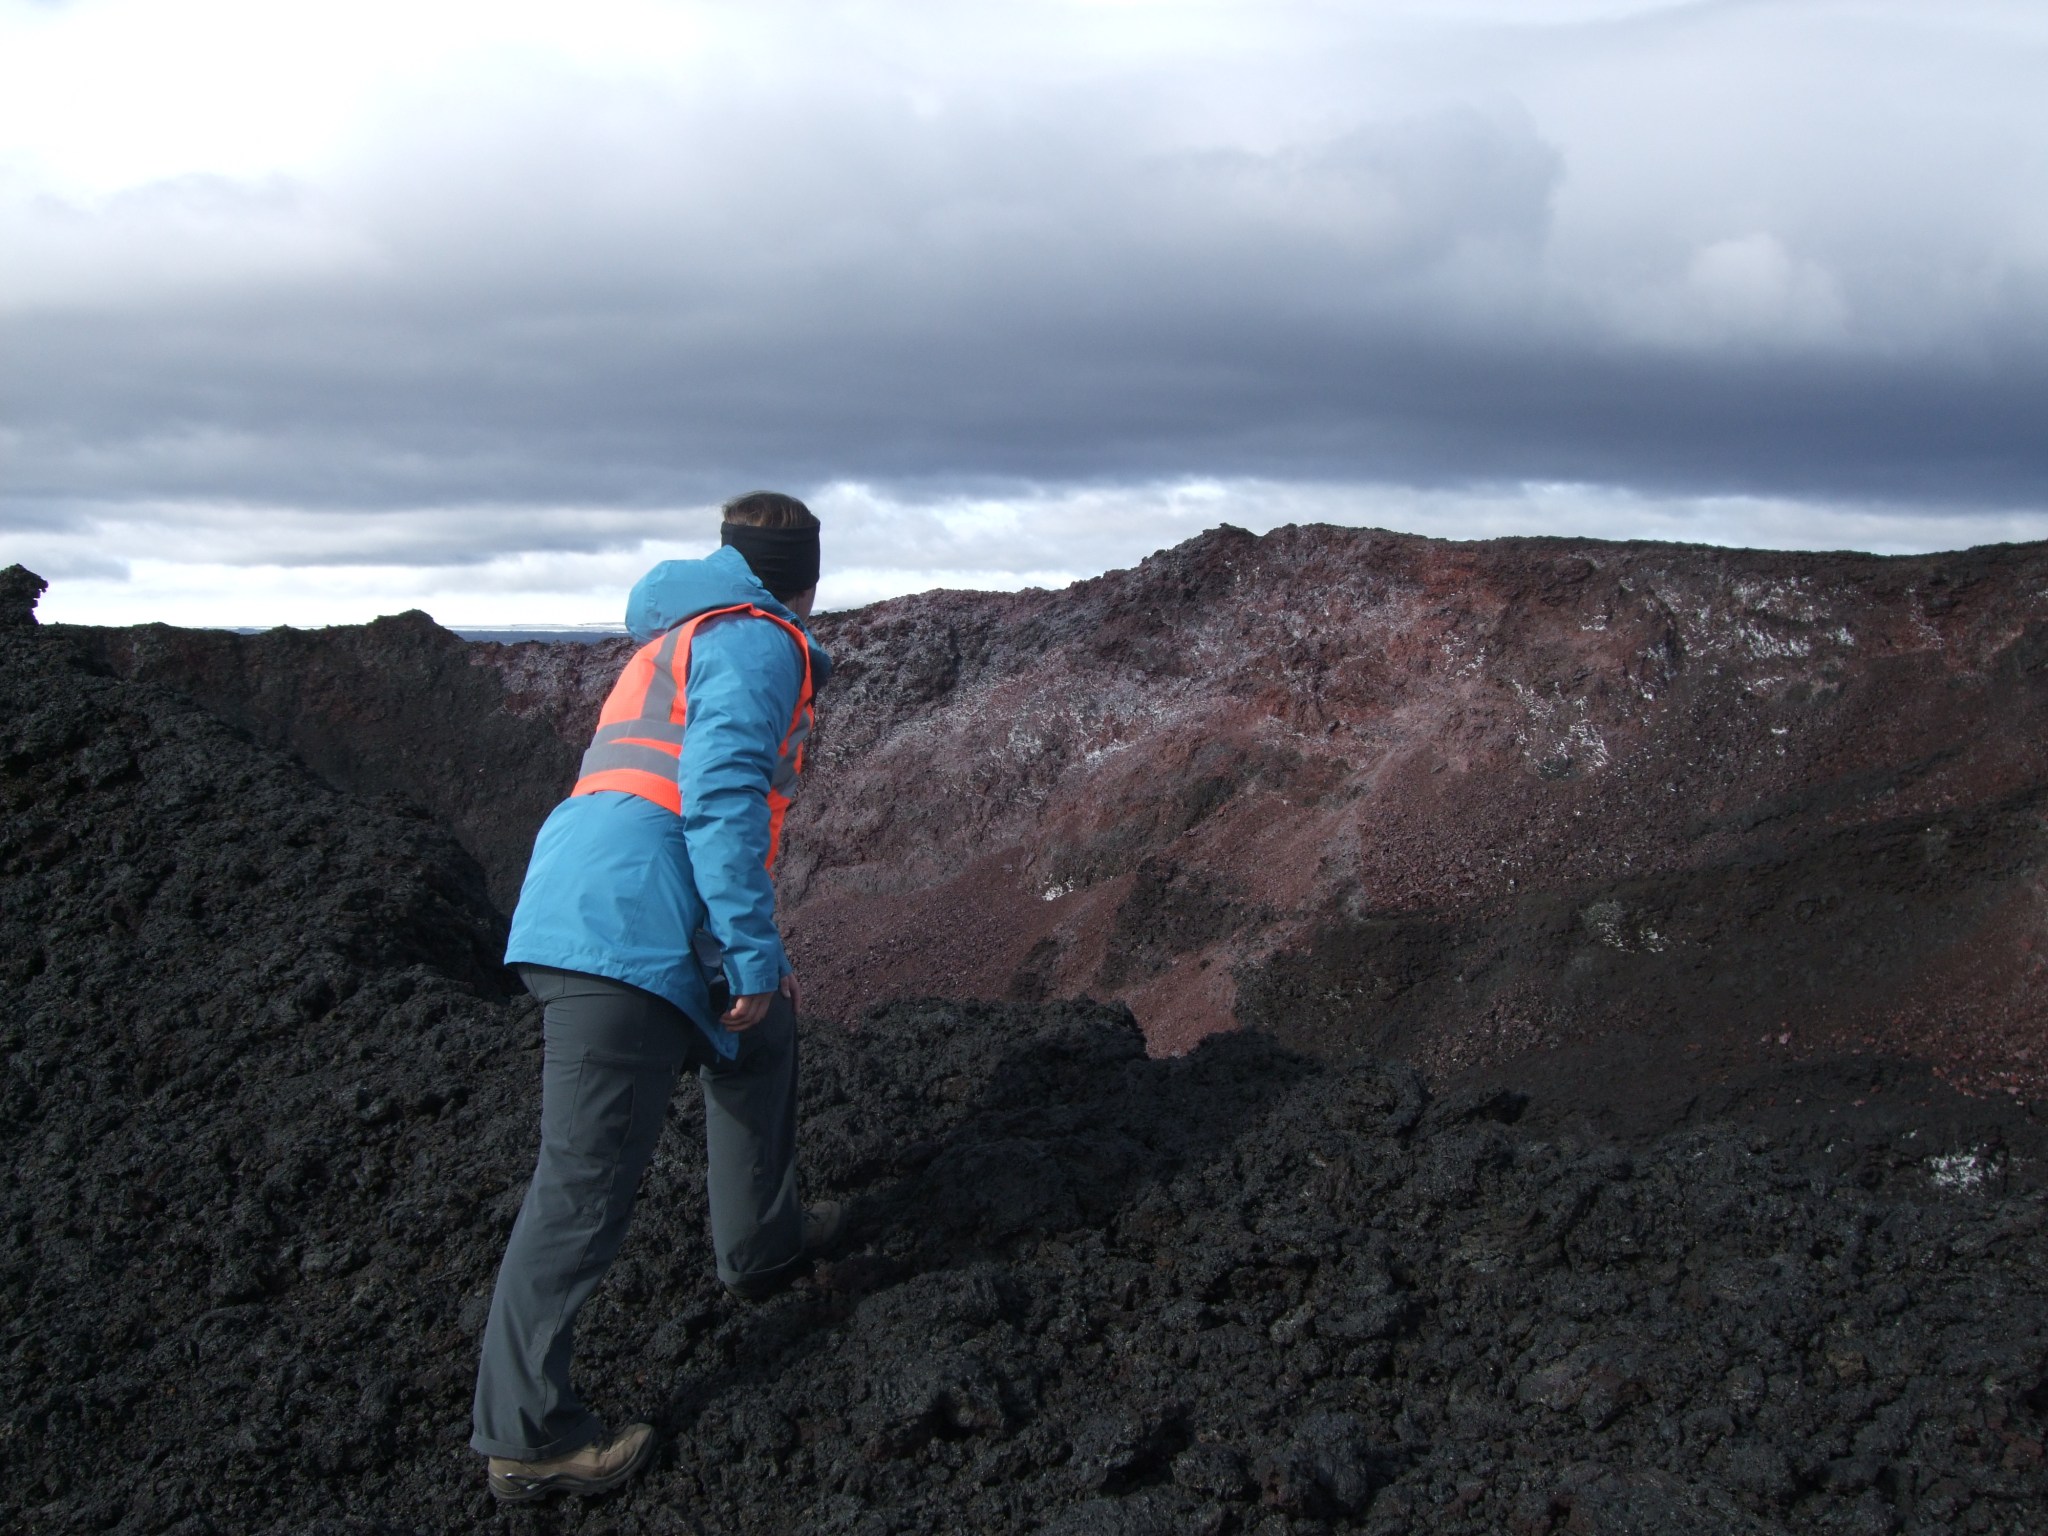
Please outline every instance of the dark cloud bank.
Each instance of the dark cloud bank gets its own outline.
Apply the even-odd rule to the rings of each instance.
[[[199,180],[155,187],[89,212],[47,205],[16,216],[52,251],[65,228],[116,269],[239,245],[260,252],[242,277],[81,289],[1,316],[8,525],[64,520],[75,505],[166,498],[364,510],[468,504],[638,506],[714,499],[740,482],[857,480],[915,492],[978,482],[1124,482],[1194,474],[1446,486],[1569,480],[1661,493],[1844,499],[1929,509],[2035,508],[2048,499],[2048,281],[1968,248],[1972,230],[1918,256],[1859,215],[1799,224],[1796,243],[1730,226],[1723,245],[1646,230],[1576,266],[1554,239],[1569,158],[1519,110],[1421,112],[1270,152],[1151,146],[1131,118],[1096,102],[1008,118],[998,102],[927,119],[891,97],[849,90],[788,120],[745,99],[568,99],[461,132],[396,113],[349,177],[252,189]]]

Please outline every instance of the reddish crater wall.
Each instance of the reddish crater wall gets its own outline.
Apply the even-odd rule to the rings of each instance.
[[[2048,660],[2048,553],[2037,545],[1904,560],[1545,540],[1457,544],[1330,528],[1288,528],[1261,539],[1227,528],[1065,593],[919,596],[820,621],[839,664],[784,882],[794,946],[821,1007],[840,1013],[900,993],[1026,997],[1088,993],[1128,1000],[1161,1052],[1246,1021],[1327,1050],[1395,1050],[1451,1071],[1540,1046],[1568,1051],[1605,1038],[1657,1036],[1708,1069],[1728,1054],[1867,1051],[1925,1057],[1978,1089],[2041,1091],[2044,660]]]

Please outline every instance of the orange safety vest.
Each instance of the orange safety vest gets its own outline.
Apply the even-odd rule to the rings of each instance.
[[[799,627],[748,603],[707,611],[668,631],[634,654],[606,699],[592,743],[584,755],[571,797],[609,790],[635,794],[680,815],[682,806],[678,772],[687,710],[686,685],[692,639],[704,622],[728,614],[745,614],[769,620],[789,632],[804,662],[799,698],[778,752],[778,762],[767,797],[770,809],[769,868],[775,863],[785,814],[793,800],[802,766],[804,747],[814,721],[812,669],[808,642]]]

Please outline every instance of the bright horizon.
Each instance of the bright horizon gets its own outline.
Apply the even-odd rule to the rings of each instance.
[[[483,564],[484,594],[463,589],[441,569],[364,566],[192,566],[136,560],[124,581],[52,581],[37,612],[44,621],[116,626],[152,622],[202,628],[327,627],[419,609],[450,630],[622,628],[626,592],[658,560],[701,557],[717,547],[715,507],[678,518],[711,531],[696,539],[661,540],[577,557],[573,587],[534,584],[523,594],[513,565],[532,561],[524,553]],[[834,520],[829,496],[814,499],[824,515],[819,611],[838,611],[929,590],[1007,591],[1060,588],[1137,562],[1225,522],[1262,534],[1290,523],[1333,523],[1457,540],[1556,535],[1552,511],[1534,494],[1437,508],[1408,504],[1399,520],[1358,519],[1209,508],[1205,514],[1161,496],[1159,504],[1132,510],[1123,533],[1094,531],[1090,551],[1110,551],[1104,563],[1088,568],[1053,564],[1060,539],[1110,514],[1101,506],[1061,509],[1061,516],[1011,517],[998,533],[987,510],[877,508],[865,519]],[[1710,544],[1730,548],[1803,549],[1770,539],[1781,508],[1750,504],[1663,507],[1628,503],[1581,509],[1587,529],[1564,537]],[[2048,537],[2015,518],[1950,519],[1940,529],[1965,535],[1963,543],[1931,544],[1910,537],[1916,530],[1875,515],[1843,514],[1833,526],[1863,539],[1829,548],[1885,555],[1921,554]],[[888,564],[886,543],[905,523],[917,527],[930,563],[913,569]],[[866,564],[835,565],[834,547],[866,551]],[[987,539],[985,564],[974,563],[978,539]]]

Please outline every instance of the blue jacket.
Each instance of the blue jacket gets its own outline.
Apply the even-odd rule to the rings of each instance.
[[[767,793],[802,684],[802,664],[786,630],[765,620],[737,615],[710,620],[695,633],[687,678],[685,731],[678,771],[684,812],[679,816],[636,795],[606,790],[563,800],[540,828],[512,921],[506,963],[527,962],[610,977],[665,997],[693,1018],[722,1056],[734,1056],[738,1041],[712,1014],[705,968],[721,970],[734,996],[773,991],[790,969],[776,925],[774,889],[766,868],[770,822]],[[702,612],[745,603],[798,622],[761,584],[736,550],[724,548],[705,559],[662,562],[639,581],[627,602],[627,628],[642,644]],[[822,687],[831,666],[827,654],[812,644],[813,688]]]

